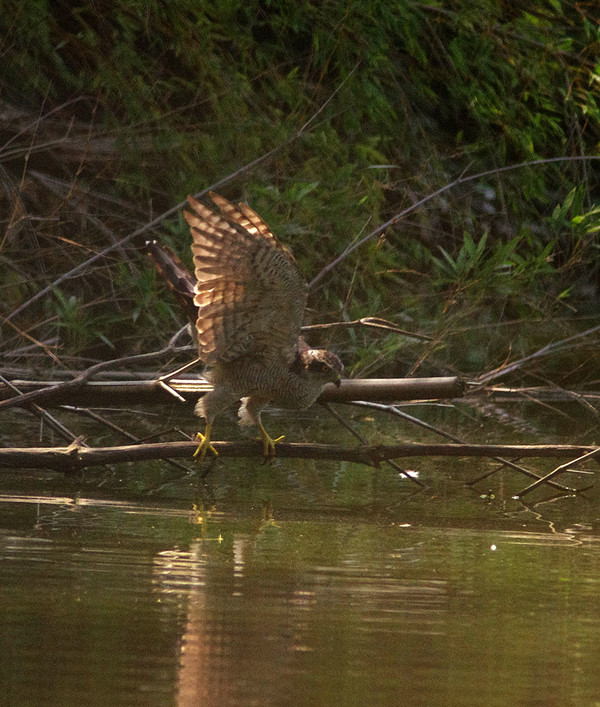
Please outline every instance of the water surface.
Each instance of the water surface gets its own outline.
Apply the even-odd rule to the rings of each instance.
[[[40,472],[0,472],[0,675],[3,704],[228,705],[600,705],[600,539],[597,495],[555,498],[545,490],[525,504],[511,498],[528,481],[505,469],[472,488],[464,483],[490,467],[486,460],[409,460],[429,488],[422,490],[387,466],[376,470],[349,464],[279,460],[272,468],[245,459],[218,464],[203,484],[195,472],[186,475],[161,463],[96,470],[78,479]]]

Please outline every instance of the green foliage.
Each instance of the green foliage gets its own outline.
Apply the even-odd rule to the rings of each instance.
[[[55,316],[52,318],[56,321],[61,336],[61,340],[71,354],[78,354],[92,346],[99,340],[110,349],[114,350],[115,346],[105,333],[107,321],[107,317],[97,316],[91,316],[81,299],[74,295],[65,295],[59,288],[53,288],[54,301],[53,306]]]
[[[12,308],[79,262],[183,200],[278,147],[270,158],[234,178],[222,189],[227,197],[248,200],[292,249],[309,280],[352,242],[416,201],[467,173],[490,171],[515,162],[596,153],[600,142],[599,66],[600,30],[593,6],[556,1],[518,5],[491,0],[420,3],[334,2],[310,3],[230,0],[213,4],[187,0],[73,4],[43,0],[6,0],[0,18],[2,116],[0,120],[6,235],[0,242],[0,268],[12,267],[5,304]],[[548,317],[568,306],[570,312],[599,308],[598,163],[551,163],[487,176],[480,182],[464,183],[427,204],[341,262],[311,294],[312,319],[382,315],[439,337],[428,353],[441,367],[465,354],[447,342],[452,327],[459,329],[466,321],[499,322],[508,317]],[[52,313],[65,349],[99,356],[162,345],[166,330],[182,320],[137,251],[115,252],[78,279],[64,281],[56,292]],[[378,345],[360,337],[347,339],[361,364],[372,369],[378,361],[405,371],[405,357],[420,358],[416,343],[399,353],[398,339],[382,338]],[[182,220],[172,219],[151,236],[164,239],[186,260],[189,236]],[[19,322],[42,339],[57,328],[32,307]],[[484,366],[500,354],[485,343],[475,358]]]
[[[476,244],[468,232],[464,234],[464,243],[454,258],[441,247],[442,258],[432,257],[434,265],[434,281],[436,285],[451,286],[461,290],[466,289],[474,289],[483,294],[488,293],[496,296],[518,296],[535,282],[547,283],[548,279],[543,277],[553,275],[556,271],[552,264],[553,259],[554,241],[544,244],[527,232],[505,243],[499,241],[492,247],[486,249],[487,233]]]

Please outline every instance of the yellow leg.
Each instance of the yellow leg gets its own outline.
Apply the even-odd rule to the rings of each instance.
[[[259,422],[259,428],[261,437],[263,444],[263,456],[267,459],[273,459],[275,452],[275,444],[283,440],[286,436],[281,436],[275,439],[271,438],[263,426],[261,422]]]
[[[210,438],[211,424],[207,422],[204,435],[198,431],[196,438],[200,443],[193,455],[194,458],[204,459],[207,451],[210,450],[217,457],[218,453],[214,447],[210,442]]]

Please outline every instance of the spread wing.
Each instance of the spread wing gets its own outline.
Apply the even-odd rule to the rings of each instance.
[[[247,353],[266,361],[276,361],[291,364],[295,355],[307,297],[307,286],[292,255],[275,237],[267,225],[251,208],[244,204],[235,205],[211,192],[212,201],[219,207],[221,214],[216,213],[190,196],[188,201],[193,211],[183,212],[193,237],[192,249],[196,279],[194,304],[198,307],[197,327],[200,357],[207,363],[232,361]]]

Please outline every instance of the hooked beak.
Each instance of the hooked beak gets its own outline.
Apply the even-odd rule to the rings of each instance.
[[[333,381],[334,385],[338,388],[340,387],[341,383],[341,377],[338,377],[337,379]]]

